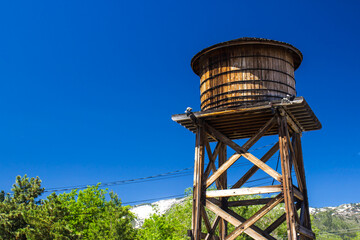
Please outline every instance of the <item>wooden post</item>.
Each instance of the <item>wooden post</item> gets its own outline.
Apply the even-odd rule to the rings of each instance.
[[[220,239],[223,240],[224,240],[227,235],[227,230],[228,232],[227,225],[228,225],[226,220],[222,219],[221,219],[219,223],[219,229]],[[225,161],[226,163],[227,157],[227,149],[226,145],[222,145],[221,148],[219,156],[219,159],[218,164],[220,168]],[[219,180],[221,183],[221,187],[217,189],[227,189],[227,171],[224,171],[220,177],[219,176]],[[226,211],[227,211],[228,206],[227,205],[228,198],[226,197],[222,197],[221,199],[220,197],[221,204],[221,208]]]
[[[299,133],[295,133],[293,137],[294,138],[295,146],[295,153],[296,155],[294,164],[296,173],[298,175],[299,173],[298,181],[300,181],[299,185],[300,191],[301,191],[303,195],[303,199],[304,199],[302,203],[300,219],[300,224],[305,227],[309,230],[311,230],[311,224],[308,199],[306,183],[305,176],[305,172],[303,160],[301,141],[301,137]],[[306,236],[302,236],[301,239],[312,239]]]
[[[198,127],[196,135],[195,157],[194,172],[193,195],[193,200],[192,223],[192,234],[191,238],[194,240],[201,240],[201,206],[204,195],[203,173],[204,171],[204,132],[202,127]]]
[[[190,120],[196,125],[195,165],[194,170],[192,228],[189,234],[192,240],[229,240],[236,239],[240,234],[244,233],[257,240],[276,240],[270,234],[286,220],[289,240],[300,240],[314,239],[315,235],[311,230],[310,218],[301,146],[300,129],[283,108],[278,108],[267,121],[264,125],[260,126],[243,146],[239,145],[208,122],[196,117],[193,113],[189,113]],[[248,151],[262,136],[266,135],[269,130],[278,134],[279,141],[273,146],[259,159]],[[232,187],[228,189],[227,174],[231,166],[241,157],[254,164]],[[285,213],[264,230],[255,225],[259,220],[281,202],[285,204]],[[259,170],[263,171],[280,183],[276,185],[252,187],[242,187]],[[230,208],[250,205],[264,205],[260,210],[248,219],[238,215]],[[228,202],[229,197],[234,196],[263,194],[266,193],[279,193],[275,198],[241,200]],[[281,173],[274,170],[266,163],[279,149],[281,161]],[[298,187],[293,185],[291,172],[293,167],[297,177]],[[204,207],[216,214],[215,219],[210,219]],[[236,151],[233,155],[227,158],[227,146]],[[217,141],[215,149],[211,150],[209,139]],[[205,153],[208,155],[209,162],[204,172]],[[228,233],[228,223],[235,227],[234,231]],[[214,183],[216,184],[216,190],[205,190]],[[201,233],[202,221],[207,232]],[[301,209],[300,218],[297,213],[297,209]],[[218,158],[218,167],[215,163]]]
[[[283,178],[282,184],[284,197],[286,218],[287,222],[287,226],[288,238],[290,240],[296,240],[297,238],[295,217],[296,211],[294,205],[294,197],[292,180],[291,173],[291,169],[289,153],[289,144],[287,137],[287,132],[288,130],[287,125],[286,116],[278,116],[279,137],[280,153],[282,174]]]

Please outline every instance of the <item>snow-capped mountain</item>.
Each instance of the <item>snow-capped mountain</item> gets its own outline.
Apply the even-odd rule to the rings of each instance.
[[[317,214],[322,212],[331,211],[332,213],[330,214],[335,215],[344,218],[354,218],[354,217],[360,220],[360,203],[352,203],[350,204],[343,204],[336,207],[331,207],[315,208],[311,208],[310,206],[310,213],[313,215],[317,215]]]
[[[173,199],[162,200],[152,203],[148,203],[135,206],[131,209],[130,210],[137,218],[135,223],[135,227],[137,228],[141,227],[145,220],[155,213],[159,214],[163,214],[173,206],[173,205],[178,204],[183,202],[185,198],[177,198]]]
[[[162,200],[152,203],[143,204],[135,206],[130,210],[137,218],[134,226],[138,228],[141,227],[145,220],[155,213],[162,214],[169,210],[173,205],[178,204],[183,202],[185,198],[179,198],[173,199]],[[336,207],[332,207],[314,208],[310,207],[310,213],[315,216],[319,213],[331,211],[331,214],[342,218],[343,219],[357,219],[360,223],[360,203],[353,203],[349,204],[343,204]]]

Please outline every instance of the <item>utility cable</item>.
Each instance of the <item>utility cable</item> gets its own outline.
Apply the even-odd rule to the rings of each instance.
[[[144,182],[144,180],[146,180],[163,177],[163,178],[168,176],[181,175],[179,174],[188,170],[192,169],[192,167],[189,168],[186,168],[178,170],[160,174],[151,176],[133,179],[123,180],[116,181],[110,182],[101,183],[102,186],[110,186],[124,184],[128,184],[138,182]],[[53,188],[49,188],[44,192],[51,192],[64,191],[76,189],[82,189],[86,188],[91,185],[97,185],[95,184],[88,184],[84,185],[79,185],[64,187]]]
[[[139,183],[158,180],[162,180],[172,178],[191,175],[192,173],[186,171],[188,171],[194,168],[193,167],[190,167],[186,168],[169,172],[155,175],[146,177],[132,179],[115,181],[102,183],[99,185],[102,187],[118,185],[122,185],[135,183]],[[67,191],[77,189],[84,189],[92,185],[97,185],[93,183],[94,184],[89,184],[77,185],[62,187],[52,188],[48,188],[43,192],[52,192]],[[273,142],[275,143],[268,144],[248,151],[251,152],[256,151],[267,147],[275,145],[277,142]],[[250,165],[252,165],[251,163],[245,162],[243,163],[239,163],[232,165],[235,167]]]

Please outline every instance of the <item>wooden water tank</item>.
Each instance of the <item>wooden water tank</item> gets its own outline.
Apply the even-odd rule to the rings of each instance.
[[[288,96],[296,96],[294,72],[299,66],[302,60],[302,55],[300,51],[291,45],[286,43],[272,40],[256,38],[241,38],[217,44],[203,50],[194,56],[191,62],[191,66],[194,72],[200,77],[201,107],[201,111],[213,109],[233,108],[265,101],[278,100]]]

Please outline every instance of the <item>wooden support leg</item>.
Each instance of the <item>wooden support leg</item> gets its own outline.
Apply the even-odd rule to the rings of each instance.
[[[305,227],[309,230],[311,230],[311,224],[308,199],[306,183],[305,176],[305,171],[303,161],[302,149],[301,142],[301,138],[300,134],[296,133],[293,136],[295,144],[295,148],[294,148],[296,156],[294,166],[295,166],[296,174],[300,176],[298,178],[301,183],[301,185],[299,182],[299,188],[303,195],[303,204],[301,210],[300,220],[300,224]],[[302,236],[301,239],[310,239],[310,238]]]
[[[196,136],[195,157],[194,173],[193,196],[193,200],[192,223],[192,240],[201,240],[201,205],[204,200],[204,190],[205,190],[203,181],[204,163],[204,151],[205,153],[204,144],[204,137],[205,137],[203,129],[200,127],[198,127]]]
[[[305,178],[301,147],[300,132],[294,124],[288,122],[292,119],[279,109],[279,114],[269,120],[241,147],[205,121],[192,116],[192,120],[197,126],[195,156],[193,199],[192,228],[190,236],[194,240],[206,239],[211,240],[230,240],[235,239],[243,232],[256,240],[276,239],[269,235],[286,219],[289,240],[304,239],[315,239],[311,228]],[[275,124],[278,119],[278,127],[279,141],[259,160],[247,150],[271,129]],[[240,157],[244,157],[255,165],[234,184],[231,189],[227,189],[227,171]],[[241,187],[260,169],[281,183],[281,185],[247,188]],[[254,224],[283,200],[285,207],[285,214],[263,231]],[[257,204],[266,204],[260,210],[247,220],[233,212],[229,207],[255,205]],[[228,202],[230,196],[268,193],[281,192],[276,198],[258,199]],[[281,164],[281,174],[265,164],[278,149],[280,150]],[[208,141],[209,135],[219,142],[213,152]],[[203,206],[217,215],[212,224]],[[291,172],[293,166],[296,173],[298,188],[293,185]],[[237,152],[227,159],[227,146],[228,146]],[[206,191],[206,188],[215,182],[218,190]],[[206,152],[209,158],[208,166],[204,172],[204,159]],[[235,230],[230,233],[227,227],[228,223],[235,226]],[[203,221],[208,233],[201,233],[201,227]],[[288,127],[293,128],[291,140]],[[300,207],[302,212],[299,219],[297,211]],[[218,157],[218,169],[215,164]],[[295,209],[295,199],[297,203]]]
[[[297,238],[295,216],[296,213],[294,205],[293,186],[292,182],[290,162],[289,151],[289,142],[287,138],[287,122],[285,116],[279,116],[278,120],[279,132],[279,140],[282,174],[283,179],[282,184],[284,197],[285,209],[287,224],[288,240],[296,240]]]
[[[227,230],[228,225],[226,220],[222,219],[221,219],[219,223],[219,231],[220,239],[223,240],[227,235]],[[227,150],[226,145],[222,145],[219,156],[219,168],[227,159]],[[219,180],[221,183],[222,188],[219,189],[227,189],[227,171],[225,171],[219,178]],[[228,198],[226,197],[222,197],[224,198],[220,198],[221,204],[221,208],[226,211],[227,211],[228,205],[227,207]]]

